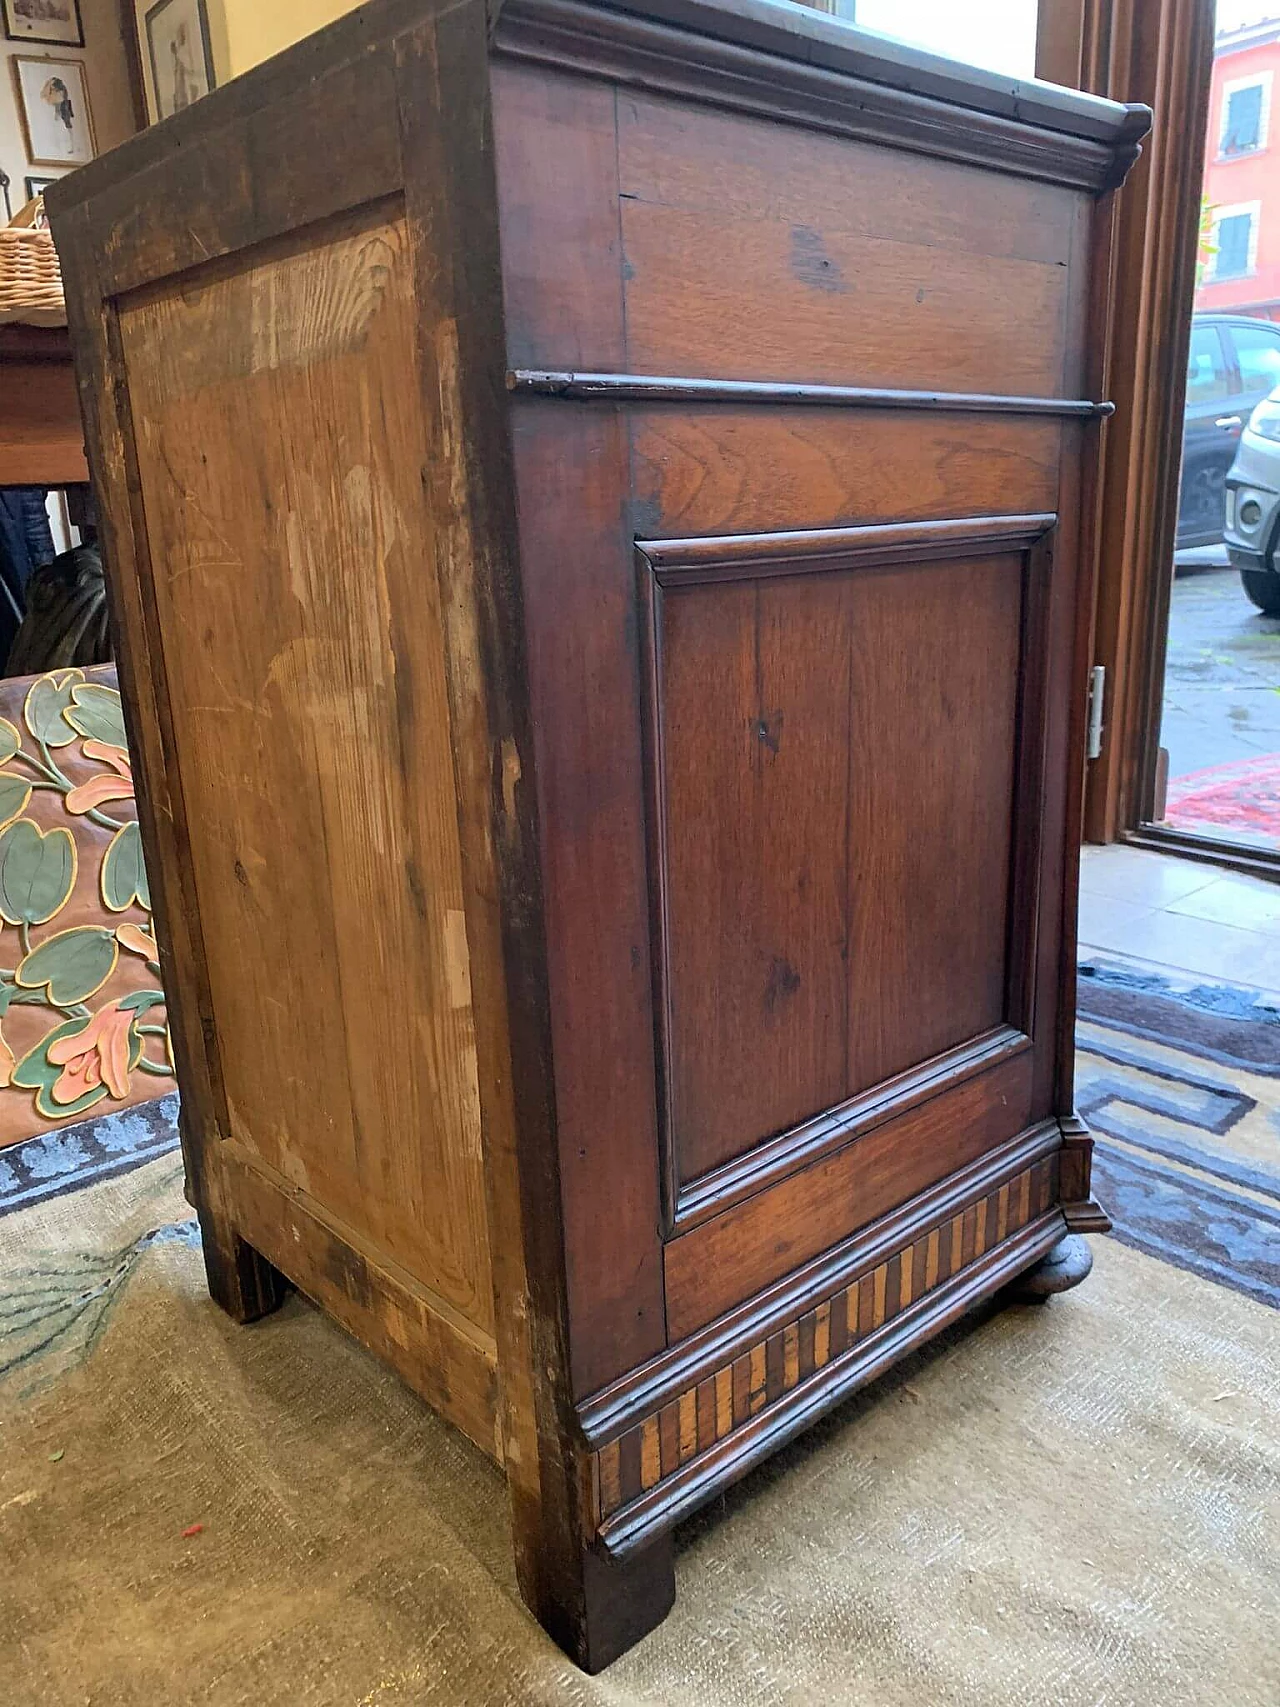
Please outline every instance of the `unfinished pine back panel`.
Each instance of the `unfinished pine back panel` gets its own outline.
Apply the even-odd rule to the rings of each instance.
[[[428,451],[413,370],[413,284],[403,213],[396,206],[123,304],[119,325],[149,537],[147,594],[155,601],[175,743],[175,779],[188,821],[201,826],[189,849],[227,1136],[246,1156],[394,1262],[490,1338],[493,1327],[473,1026],[441,627],[431,533],[420,476]]]
[[[1107,278],[1108,196],[1134,156],[1144,113],[950,65],[769,0],[373,1],[49,192],[70,295],[182,1084],[184,1149],[214,1296],[239,1320],[264,1314],[293,1280],[504,1465],[522,1594],[567,1651],[595,1670],[653,1626],[672,1604],[672,1526],[908,1349],[1010,1283],[1065,1286],[1088,1267],[1068,1235],[1107,1224],[1090,1193],[1090,1138],[1071,1110],[1074,867],[1082,781],[1096,439],[1106,407],[1094,327]]]

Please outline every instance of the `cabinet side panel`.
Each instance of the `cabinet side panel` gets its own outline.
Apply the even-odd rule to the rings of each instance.
[[[121,309],[120,327],[173,726],[222,1079],[224,1133],[485,1331],[493,1329],[473,1024],[439,599],[421,476],[427,452],[413,369],[414,304],[407,235],[398,203],[384,203],[364,217],[312,230],[305,243],[164,287]]]

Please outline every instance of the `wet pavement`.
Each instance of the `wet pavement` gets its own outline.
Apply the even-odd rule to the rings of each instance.
[[[1263,616],[1247,599],[1238,574],[1232,568],[1203,565],[1225,562],[1225,547],[1181,554],[1172,592],[1160,744],[1169,750],[1169,780],[1212,767],[1280,754],[1280,619]]]

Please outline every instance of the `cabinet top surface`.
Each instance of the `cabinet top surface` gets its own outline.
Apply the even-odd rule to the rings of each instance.
[[[501,48],[504,21],[558,13],[617,15],[642,18],[845,77],[876,83],[1079,137],[1109,143],[1140,138],[1150,124],[1148,108],[1126,105],[1030,78],[1019,79],[933,54],[790,0],[612,0],[493,0],[497,45]]]
[[[971,115],[969,123],[989,123],[1124,155],[1126,165],[1149,127],[1150,111],[1030,79],[1014,79],[922,51],[787,0],[633,0],[628,4],[602,4],[600,0],[487,0],[487,29],[490,54],[543,58],[619,79],[646,81],[643,64],[678,57],[688,68],[705,60],[709,74],[693,98],[718,104],[717,86],[737,78],[775,75],[793,87],[792,123],[831,99],[847,104],[860,88],[900,103],[920,103],[920,118],[945,106]],[[49,187],[49,210],[57,217],[189,148],[216,146],[217,135],[281,105],[291,93],[355,62],[445,13],[485,6],[485,0],[369,0],[349,14]]]

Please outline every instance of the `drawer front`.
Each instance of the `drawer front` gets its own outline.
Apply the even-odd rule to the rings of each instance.
[[[758,120],[502,63],[495,68],[495,139],[503,213],[509,365],[537,367],[1051,396],[1059,393],[1069,343],[1070,263],[1078,250],[1080,195],[1069,188]]]

